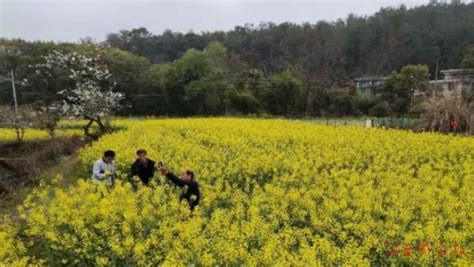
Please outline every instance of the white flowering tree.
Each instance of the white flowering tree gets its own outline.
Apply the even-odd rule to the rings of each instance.
[[[86,119],[88,122],[84,129],[85,135],[95,139],[110,130],[107,121],[114,111],[120,108],[120,102],[125,96],[121,93],[114,91],[115,84],[110,81],[111,75],[106,65],[100,63],[100,59],[86,56],[76,52],[70,53],[63,53],[59,51],[54,51],[43,58],[46,62],[36,65],[36,73],[46,79],[50,79],[56,76],[66,77],[71,88],[66,88],[58,93],[61,97],[60,111],[67,116]],[[95,134],[91,132],[91,128],[95,122],[98,126],[99,131]]]

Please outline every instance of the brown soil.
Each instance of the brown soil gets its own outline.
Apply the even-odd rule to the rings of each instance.
[[[19,144],[13,143],[8,143],[0,144],[0,223],[3,219],[3,215],[10,215],[11,219],[16,219],[16,206],[20,204],[29,192],[38,185],[39,181],[43,179],[48,180],[57,176],[69,177],[74,171],[78,165],[79,161],[76,152],[76,150],[85,144],[78,138],[58,138],[54,140],[47,140],[27,142]],[[70,182],[68,179],[63,179],[64,186]]]

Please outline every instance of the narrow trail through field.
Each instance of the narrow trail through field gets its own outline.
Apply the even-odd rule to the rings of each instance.
[[[41,180],[45,180],[49,182],[56,177],[59,176],[63,177],[57,186],[63,188],[67,187],[77,180],[78,176],[74,174],[78,171],[79,163],[80,163],[77,151],[70,155],[62,156],[54,165],[47,168],[40,173],[34,180],[38,182]],[[0,207],[0,223],[2,223],[6,218],[15,222],[20,220],[20,218],[17,210],[17,206],[22,204],[22,203],[30,192],[37,187],[37,183],[21,188],[17,188],[8,195],[3,198]]]
[[[62,185],[66,186],[70,184],[71,182],[75,181],[76,177],[77,176],[73,174],[76,172],[80,162],[76,151],[74,154],[62,157],[60,161],[57,164],[46,170],[44,172],[43,176],[48,175],[46,176],[52,177],[61,176],[65,179],[62,179],[63,182]]]

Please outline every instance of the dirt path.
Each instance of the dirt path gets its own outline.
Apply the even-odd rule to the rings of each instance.
[[[65,188],[75,182],[80,177],[78,177],[80,170],[80,162],[76,151],[74,154],[61,157],[56,164],[46,169],[39,174],[37,179],[41,179],[50,180],[59,175],[63,176],[62,182],[56,186]],[[11,220],[16,221],[20,219],[18,215],[17,206],[21,204],[26,197],[37,185],[31,185],[25,187],[15,188],[15,191],[10,191],[8,195],[0,200],[0,223],[4,222],[5,217]]]
[[[76,181],[78,177],[80,161],[76,151],[74,154],[67,156],[62,157],[58,163],[50,168],[44,171],[42,176],[47,176],[53,178],[59,175],[63,177],[63,181],[62,185],[67,186]]]

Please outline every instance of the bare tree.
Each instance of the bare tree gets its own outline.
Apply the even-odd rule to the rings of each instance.
[[[14,107],[14,110],[12,111],[6,108],[3,111],[1,122],[9,127],[16,129],[18,142],[21,142],[23,139],[25,122],[21,121],[25,114],[20,114],[18,106],[15,77],[15,73],[18,66],[21,54],[21,51],[15,47],[0,46],[0,80],[9,81],[11,82]],[[7,116],[11,116],[8,119]]]
[[[425,130],[434,131],[445,133],[454,132],[461,132],[468,133],[471,131],[473,116],[471,108],[468,105],[461,97],[454,96],[443,98],[431,98],[425,101],[422,105],[423,113],[422,111],[421,118],[425,124]]]
[[[9,106],[0,106],[0,125],[6,128],[10,128],[14,130],[16,134],[16,139],[19,144],[23,141],[26,129],[32,127],[35,116],[30,107],[22,107],[17,109],[17,112]]]
[[[36,126],[47,131],[51,138],[54,139],[55,137],[55,132],[59,122],[63,114],[62,110],[61,103],[54,103],[47,105],[41,102],[37,102],[33,107],[36,115],[35,126]]]

